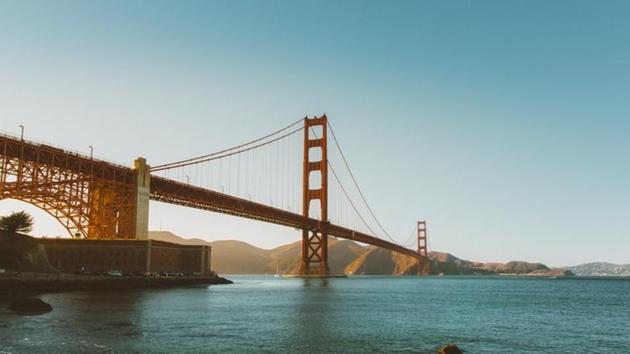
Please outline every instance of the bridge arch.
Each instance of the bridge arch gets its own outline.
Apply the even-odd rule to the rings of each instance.
[[[4,198],[0,200],[0,216],[5,216],[18,211],[24,211],[33,217],[34,223],[33,232],[35,236],[62,236],[67,232],[69,236],[72,236],[72,230],[67,227],[62,218],[58,217],[49,209],[51,206],[46,207],[33,202],[14,198]]]
[[[5,136],[0,136],[0,200],[15,199],[37,206],[58,220],[72,237],[91,238],[135,238],[135,209],[136,203],[135,184],[135,172],[131,169],[71,153],[47,145],[30,143]]]
[[[59,205],[55,205],[43,199],[33,198],[26,198],[15,196],[16,197],[5,198],[1,198],[0,202],[7,201],[16,201],[25,203],[35,208],[52,217],[67,232],[70,237],[84,237],[80,230],[85,228],[85,226],[80,224],[80,220],[76,216],[77,211],[73,212],[69,211],[70,207],[66,205],[60,208]]]

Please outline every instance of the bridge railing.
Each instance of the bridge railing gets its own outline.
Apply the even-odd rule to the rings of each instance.
[[[88,160],[92,159],[96,162],[102,162],[107,163],[116,167],[129,169],[131,166],[126,165],[116,162],[100,157],[91,157],[87,154],[83,152],[76,150],[70,149],[45,141],[36,139],[28,138],[24,138],[23,141],[28,144],[44,147],[48,147],[60,150],[69,155],[76,157],[83,158]],[[0,137],[10,139],[18,142],[22,141],[19,136],[0,129]]]

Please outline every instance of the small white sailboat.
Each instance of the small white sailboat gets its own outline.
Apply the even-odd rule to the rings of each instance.
[[[279,278],[281,277],[281,273],[280,275],[278,264],[276,267],[276,274],[274,276],[275,278]]]

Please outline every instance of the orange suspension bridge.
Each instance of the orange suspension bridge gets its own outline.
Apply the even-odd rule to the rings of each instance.
[[[247,218],[290,227],[302,230],[301,275],[328,275],[328,236],[344,238],[398,252],[418,259],[419,273],[425,274],[428,270],[426,222],[420,221],[408,241],[399,243],[388,233],[374,213],[355,177],[325,114],[320,117],[302,119],[260,138],[214,153],[150,167],[143,158],[138,158],[131,168],[8,135],[0,135],[0,200],[10,198],[34,204],[58,219],[73,237],[95,239],[148,239],[149,200],[158,201]]]

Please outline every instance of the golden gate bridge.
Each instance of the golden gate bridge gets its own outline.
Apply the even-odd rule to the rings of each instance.
[[[301,119],[259,138],[217,152],[150,167],[143,158],[138,158],[130,168],[44,144],[40,144],[8,135],[0,135],[0,199],[12,198],[36,205],[60,221],[72,237],[94,239],[146,239],[148,235],[149,200],[196,208],[295,228],[302,231],[301,275],[328,276],[328,236],[339,237],[391,250],[418,259],[418,274],[428,273],[428,263],[426,222],[420,221],[406,242],[397,242],[377,218],[355,176],[327,117],[323,116]]]

